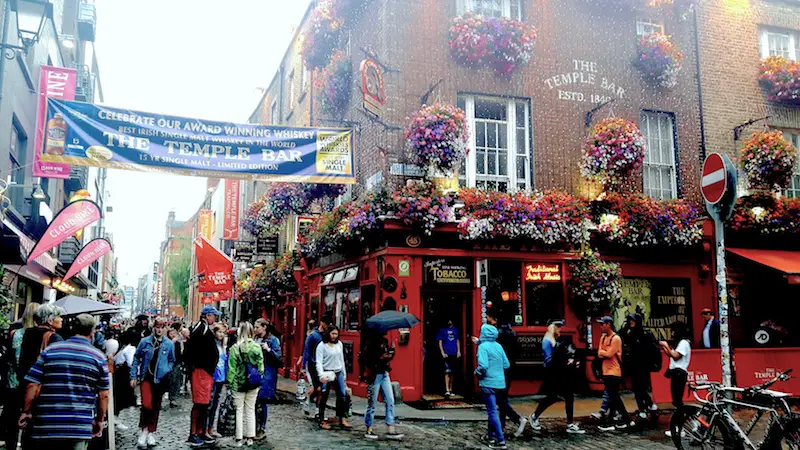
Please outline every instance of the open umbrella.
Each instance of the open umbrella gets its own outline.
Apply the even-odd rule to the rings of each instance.
[[[396,329],[405,328],[411,328],[419,324],[419,319],[411,314],[403,312],[389,310],[387,311],[383,311],[371,317],[366,322],[368,330],[369,329],[383,332]]]
[[[75,315],[85,313],[95,315],[121,312],[121,308],[115,305],[100,302],[76,296],[70,295],[56,301],[55,305],[63,308],[67,311],[65,315]]]

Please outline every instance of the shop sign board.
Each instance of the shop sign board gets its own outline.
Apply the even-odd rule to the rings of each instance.
[[[278,253],[278,235],[273,235],[269,236],[261,236],[257,238],[256,247],[256,252],[259,256],[270,255],[274,255]]]
[[[562,281],[561,268],[561,264],[557,263],[525,263],[525,282],[558,282]]]
[[[234,241],[234,255],[235,261],[240,262],[248,262],[252,259],[254,252],[254,243],[249,241]]]
[[[473,261],[463,258],[427,258],[423,260],[423,284],[428,287],[447,286],[452,286],[471,287],[473,282]]]

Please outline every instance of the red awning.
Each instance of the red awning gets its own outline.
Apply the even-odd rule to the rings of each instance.
[[[757,249],[727,248],[729,252],[785,273],[791,275],[795,275],[800,274],[800,251],[773,250]]]

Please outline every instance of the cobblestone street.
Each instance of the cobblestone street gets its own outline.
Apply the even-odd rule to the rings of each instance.
[[[355,427],[355,431],[320,431],[313,421],[304,416],[300,407],[295,405],[275,405],[270,407],[268,438],[249,447],[253,449],[308,450],[322,450],[345,449],[349,450],[376,449],[480,449],[487,448],[480,445],[479,438],[485,431],[486,423],[473,423],[400,422],[397,429],[407,435],[402,442],[382,441],[369,441],[363,438],[363,416],[354,416],[351,421]],[[664,450],[673,448],[658,429],[646,432],[636,431],[623,433],[599,434],[593,426],[587,425],[588,434],[576,437],[564,434],[564,421],[543,421],[546,430],[539,436],[533,436],[529,427],[521,439],[509,438],[508,443],[510,449],[569,449],[576,450],[621,449]],[[162,412],[157,437],[158,450],[173,450],[189,448],[185,441],[188,435],[191,404],[187,399],[182,399],[176,409],[165,408]],[[138,431],[135,426],[138,422],[138,408],[131,408],[121,414],[121,420],[132,428],[125,431],[117,431],[117,450],[135,450]],[[224,438],[218,444],[219,449],[233,447],[233,438]],[[379,434],[386,432],[383,424],[379,421],[376,430]],[[666,416],[662,416],[660,430],[666,429]]]

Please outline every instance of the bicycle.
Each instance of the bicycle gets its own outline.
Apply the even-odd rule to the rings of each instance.
[[[701,385],[690,384],[689,387],[698,404],[681,406],[673,415],[670,422],[670,428],[673,442],[678,450],[701,449],[750,450],[800,449],[800,417],[793,412],[787,400],[790,394],[767,389],[777,382],[789,380],[790,369],[763,384],[748,388],[732,387],[728,388],[714,382]],[[740,427],[729,410],[733,406],[755,410],[755,414],[744,428]],[[767,432],[762,441],[757,443],[751,442],[750,435],[765,413],[769,413],[767,424]],[[705,398],[701,398],[697,391],[708,391]]]

